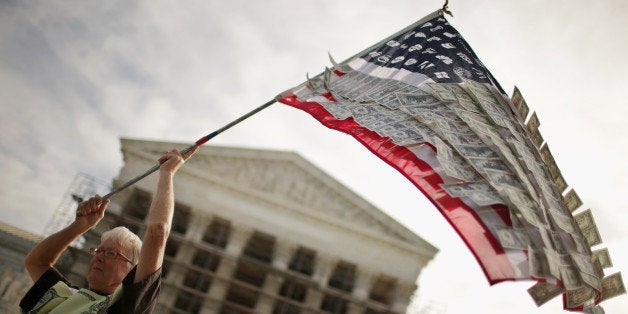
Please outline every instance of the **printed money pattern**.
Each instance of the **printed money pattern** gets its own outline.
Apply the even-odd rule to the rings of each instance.
[[[302,99],[313,98],[338,120],[349,118],[400,146],[411,147],[428,144],[435,149],[438,165],[435,169],[444,178],[443,191],[461,200],[477,211],[479,218],[494,205],[503,204],[509,209],[510,225],[499,219],[482,220],[506,251],[511,250],[528,251],[529,263],[520,267],[518,274],[544,280],[528,290],[538,306],[565,292],[568,308],[592,307],[604,297],[604,290],[610,296],[625,290],[620,276],[609,279],[604,278],[603,268],[609,267],[610,259],[606,250],[592,255],[591,246],[601,243],[601,238],[589,210],[575,216],[571,214],[582,206],[582,202],[573,189],[564,195],[567,185],[549,149],[539,132],[540,121],[534,112],[524,124],[529,108],[517,88],[511,101],[492,86],[463,78],[463,83],[427,83],[416,86],[397,80],[376,77],[350,70],[340,77],[328,70],[325,75],[309,82],[310,88],[302,90],[297,96]],[[319,96],[328,92],[333,98]]]

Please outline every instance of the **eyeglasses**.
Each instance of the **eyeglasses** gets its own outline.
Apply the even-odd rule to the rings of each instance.
[[[124,260],[132,264],[134,263],[128,258],[122,254],[116,251],[112,250],[105,250],[97,248],[89,248],[89,253],[94,256],[95,256],[99,253],[103,253],[104,257],[108,258],[113,259],[117,258],[119,256]]]

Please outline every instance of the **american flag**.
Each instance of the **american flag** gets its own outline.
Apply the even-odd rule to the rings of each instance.
[[[476,258],[490,284],[511,280],[534,280],[538,282],[529,292],[540,306],[547,296],[566,295],[565,308],[572,310],[589,310],[602,300],[601,269],[593,262],[590,246],[562,199],[562,190],[557,187],[535,143],[514,104],[456,29],[452,27],[440,12],[435,12],[340,64],[332,60],[333,68],[278,96],[281,102],[308,112],[325,126],[351,135],[376,155],[401,173],[428,198],[454,228]],[[575,290],[581,293],[569,295],[565,292]]]

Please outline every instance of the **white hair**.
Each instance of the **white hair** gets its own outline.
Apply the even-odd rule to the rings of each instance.
[[[133,262],[133,266],[137,264],[139,260],[139,255],[142,245],[141,239],[127,228],[122,226],[119,226],[105,232],[101,235],[101,243],[109,239],[132,251],[132,256],[127,257]]]

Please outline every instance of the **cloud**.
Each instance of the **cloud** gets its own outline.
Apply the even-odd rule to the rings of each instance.
[[[117,139],[123,136],[192,142],[305,80],[305,74],[316,75],[329,65],[327,51],[340,62],[441,6],[426,2],[336,1],[229,1],[187,1],[185,5],[166,1],[125,1],[91,2],[68,1],[4,2],[0,5],[0,159],[1,218],[33,232],[40,232],[76,173],[85,172],[106,181],[114,177],[122,163]],[[538,111],[542,131],[566,179],[592,210],[618,270],[628,268],[628,256],[621,251],[628,240],[621,224],[621,210],[628,205],[623,196],[627,184],[623,153],[628,145],[624,117],[628,114],[623,91],[628,64],[623,56],[628,40],[621,30],[628,29],[628,11],[623,1],[594,2],[571,1],[569,6],[545,1],[514,2],[476,1],[449,4],[456,17],[451,19],[508,92],[517,83],[532,110]],[[277,103],[217,137],[209,143],[296,151],[439,248],[440,253],[421,274],[420,289],[427,297],[446,304],[448,312],[487,311],[509,307],[524,313],[536,310],[524,291],[531,283],[503,283],[490,288],[466,247],[432,205],[404,178],[347,135],[326,129],[305,113]],[[557,300],[537,310],[546,314],[562,308]],[[610,300],[607,310],[620,312],[619,301]]]

